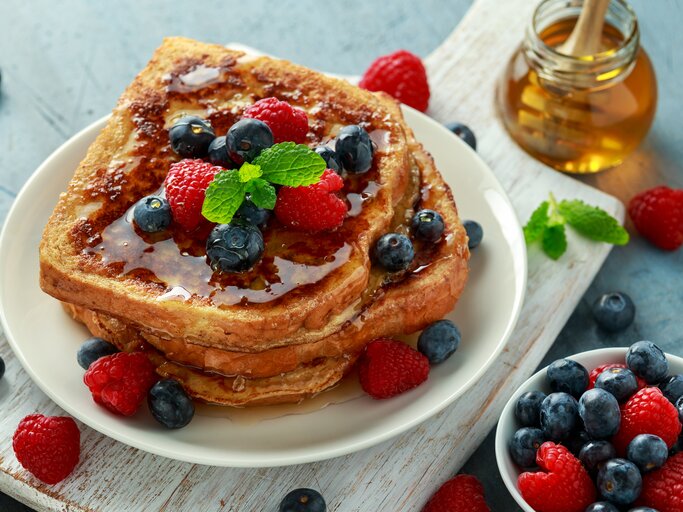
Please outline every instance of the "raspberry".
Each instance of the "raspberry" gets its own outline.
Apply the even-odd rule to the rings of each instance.
[[[679,453],[669,458],[662,468],[644,475],[641,495],[638,501],[638,505],[644,505],[655,509],[660,512],[678,512],[683,511],[683,453]]]
[[[332,170],[326,169],[319,182],[305,187],[282,187],[278,194],[274,212],[280,222],[289,227],[303,231],[315,232],[329,230],[339,227],[343,223],[347,210],[346,203],[334,193],[343,188],[343,179]]]
[[[518,487],[525,501],[537,512],[582,512],[596,500],[596,489],[588,473],[579,460],[571,454],[569,450],[561,445],[557,445],[551,442],[545,442],[539,449],[537,455],[537,462],[542,471],[533,473],[528,471],[520,475],[518,481]]]
[[[422,512],[491,512],[485,501],[483,485],[473,476],[467,475],[458,475],[442,485],[423,508]]]
[[[360,359],[359,372],[360,383],[364,391],[376,399],[383,399],[395,396],[414,388],[423,382],[427,380],[430,368],[428,359],[424,355],[402,342],[386,338],[381,338],[372,341],[367,345]]]
[[[258,101],[246,109],[243,114],[243,117],[256,119],[265,123],[272,131],[275,143],[290,141],[298,143],[304,143],[309,128],[307,115],[303,110],[293,107],[285,101],[281,101],[274,97],[269,97]]]
[[[383,91],[405,104],[423,112],[427,110],[430,94],[426,71],[422,62],[419,57],[405,50],[400,50],[391,54],[382,56],[375,60],[365,72],[359,83],[359,87],[372,91]]]
[[[148,392],[158,379],[153,365],[145,354],[139,353],[119,353],[103,357],[92,363],[84,376],[84,382],[91,391],[94,401],[115,413],[131,417],[145,399]]]
[[[612,441],[618,453],[624,455],[629,444],[638,434],[651,434],[661,437],[669,448],[673,447],[681,433],[682,427],[675,407],[663,394],[659,388],[653,387],[647,387],[636,392],[622,407],[622,417],[620,429]]]
[[[638,231],[653,244],[665,250],[674,250],[683,244],[683,190],[673,189],[664,186],[660,186],[643,192],[631,199],[628,208],[629,213]]]
[[[600,374],[607,370],[614,368],[619,368],[628,369],[627,365],[623,364],[615,363],[613,364],[605,364],[598,367],[591,371],[589,375],[589,384],[588,389],[592,389],[595,387],[595,383]],[[636,377],[638,384],[638,389],[642,389],[648,385],[644,380],[637,376]]]
[[[13,436],[13,448],[17,459],[23,467],[43,482],[52,485],[64,480],[73,470],[79,461],[80,449],[80,432],[74,420],[69,417],[51,417],[40,414],[32,414],[24,418],[19,424]]]
[[[216,174],[224,169],[198,159],[184,159],[171,165],[164,183],[166,188],[166,197],[170,205],[174,220],[188,231],[195,229],[202,223],[203,219],[201,212],[206,190]]]

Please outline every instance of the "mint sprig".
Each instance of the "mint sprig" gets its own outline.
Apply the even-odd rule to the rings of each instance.
[[[581,235],[592,240],[604,242],[616,245],[625,245],[629,240],[628,232],[621,226],[617,220],[605,211],[597,207],[589,205],[579,200],[563,200],[558,202],[551,193],[548,201],[543,201],[532,214],[524,228],[524,234],[527,245],[540,241],[544,252],[553,260],[558,260],[567,250],[566,225],[570,226]]]
[[[247,197],[259,208],[274,209],[277,195],[273,184],[295,187],[311,185],[318,182],[326,167],[324,159],[307,146],[290,142],[283,142],[272,146],[264,150],[250,163],[246,162],[237,170],[229,170],[218,172],[207,188],[201,214],[210,221],[223,224],[230,222],[241,205]]]

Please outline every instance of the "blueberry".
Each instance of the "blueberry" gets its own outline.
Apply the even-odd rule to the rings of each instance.
[[[629,509],[628,512],[658,512],[657,510],[650,507],[642,506],[643,507],[638,507]]]
[[[0,357],[0,379],[2,379],[5,373],[5,368],[6,370],[5,363],[2,357]]]
[[[312,489],[303,488],[301,489],[296,489],[287,494],[280,504],[279,512],[326,512],[326,505],[325,501],[320,493]]]
[[[641,377],[649,384],[656,384],[663,380],[668,374],[668,362],[664,353],[658,346],[649,341],[639,341],[631,346],[627,352],[626,361],[627,365],[636,375]]]
[[[612,504],[608,502],[596,502],[591,505],[587,508],[585,512],[619,512],[618,508]]]
[[[682,424],[683,422],[683,397],[681,397],[676,403],[676,408],[678,409],[679,417],[679,418]]]
[[[599,469],[600,466],[607,461],[616,457],[616,450],[610,442],[603,440],[598,440],[596,441],[590,441],[583,446],[579,453],[579,458],[580,460],[588,471],[593,471]]]
[[[668,446],[660,437],[649,434],[640,434],[633,439],[628,446],[627,451],[627,458],[637,466],[643,473],[660,468],[667,460],[669,451]]]
[[[618,332],[628,327],[633,322],[635,315],[635,305],[629,296],[621,292],[614,292],[605,294],[597,298],[593,304],[592,308],[593,316],[600,327],[606,331],[613,332]]]
[[[193,402],[180,383],[172,379],[162,379],[155,384],[150,390],[148,394],[148,405],[152,415],[160,424],[169,429],[178,429],[186,426],[193,418],[195,411]]]
[[[226,136],[226,145],[229,158],[235,163],[240,165],[245,161],[250,162],[259,155],[261,151],[273,145],[274,140],[272,132],[268,126],[263,122],[257,119],[245,118],[237,122],[230,127]]]
[[[257,207],[250,199],[244,201],[235,214],[236,218],[241,219],[262,229],[264,229],[270,219],[271,211],[266,209]]]
[[[536,454],[538,449],[545,441],[545,436],[541,429],[525,427],[516,431],[509,443],[509,450],[512,458],[515,463],[522,468],[530,468],[536,466]]]
[[[174,123],[169,132],[169,137],[172,149],[180,156],[184,158],[202,158],[206,156],[210,145],[215,137],[214,130],[208,122],[196,116],[184,116]]]
[[[414,250],[412,242],[407,236],[397,233],[388,233],[379,238],[375,246],[374,254],[376,259],[384,268],[390,272],[394,272],[404,270],[408,268],[414,257]]]
[[[457,326],[449,320],[444,319],[433,323],[423,330],[419,337],[417,347],[419,351],[429,359],[430,364],[437,364],[442,362],[449,358],[457,349],[461,340],[461,334]]]
[[[262,234],[256,226],[241,220],[234,220],[230,223],[218,225],[213,229],[208,238],[206,248],[206,252],[210,261],[211,267],[214,271],[235,272],[242,272],[250,269],[260,260],[264,251],[264,240]]]
[[[582,429],[583,430],[575,431],[570,435],[570,437],[563,442],[568,449],[569,449],[571,453],[578,457],[581,451],[586,444],[592,440],[586,431]]]
[[[515,406],[515,415],[522,426],[536,426],[540,425],[540,410],[541,404],[546,397],[545,393],[538,391],[529,391],[520,396]]]
[[[77,362],[83,369],[87,370],[92,363],[102,357],[114,354],[118,352],[118,349],[112,344],[99,337],[93,337],[86,340],[79,348],[77,352]]]
[[[411,223],[412,232],[416,238],[429,242],[435,242],[440,239],[445,227],[443,219],[440,214],[432,210],[424,209],[417,212],[413,217]]]
[[[678,374],[669,377],[660,384],[660,388],[668,400],[675,404],[683,395],[683,375]]]
[[[214,165],[229,169],[236,167],[235,163],[230,159],[226,143],[226,136],[221,136],[215,138],[208,147],[208,160]]]
[[[477,222],[473,220],[465,220],[463,223],[464,228],[468,237],[468,248],[473,249],[479,246],[483,238],[483,229],[481,225]]]
[[[628,505],[632,503],[639,497],[642,486],[642,479],[641,474],[637,467],[630,461],[620,458],[616,458],[608,461],[600,468],[597,479],[598,490],[603,497],[613,503],[619,505]]]
[[[452,132],[468,144],[472,149],[476,150],[476,138],[474,134],[471,129],[467,126],[463,124],[456,122],[452,122],[445,125]]]
[[[133,212],[133,217],[136,224],[140,230],[149,233],[154,233],[167,229],[171,223],[172,219],[171,209],[169,203],[165,198],[158,196],[147,196],[140,200],[135,206]]]
[[[550,364],[547,370],[547,378],[550,386],[553,392],[561,392],[568,393],[578,399],[587,388],[589,383],[589,374],[585,367],[575,361],[568,359],[561,359]]]
[[[321,156],[326,163],[328,169],[330,169],[341,175],[343,169],[341,160],[338,155],[336,151],[327,146],[318,146],[313,150]]]
[[[341,129],[337,138],[336,143],[335,150],[345,170],[351,173],[359,174],[367,172],[371,168],[372,164],[374,148],[371,140],[365,129],[357,125],[350,125]]]
[[[579,422],[578,403],[574,397],[566,393],[560,392],[548,395],[542,402],[540,412],[540,425],[546,436],[549,440],[556,441],[560,441],[568,438]]]
[[[587,432],[593,439],[601,439],[610,437],[614,435],[618,432],[621,422],[621,413],[618,401],[611,393],[599,388],[595,388],[585,392],[581,397],[579,401],[579,414],[582,419]]]
[[[638,389],[638,382],[636,376],[631,370],[624,368],[612,368],[604,371],[599,375],[595,383],[595,387],[606,390],[614,396],[620,402],[624,402],[634,394]]]

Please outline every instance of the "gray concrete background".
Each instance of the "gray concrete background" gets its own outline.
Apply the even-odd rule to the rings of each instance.
[[[44,0],[3,0],[0,6],[0,69],[3,75],[0,93],[0,223],[4,219],[15,195],[36,167],[55,149],[78,130],[110,111],[121,91],[144,65],[154,49],[165,35],[182,35],[216,43],[237,41],[315,68],[339,73],[358,74],[378,55],[403,47],[425,57],[451,32],[471,4],[471,0],[418,0],[318,2],[314,0],[295,0],[239,2],[235,0],[193,2],[70,0],[57,3]],[[683,251],[668,254],[654,249],[636,236],[628,246],[614,250],[548,355],[547,361],[592,348],[625,345],[642,338],[653,339],[670,352],[683,355],[683,331],[680,318],[683,305]],[[653,130],[637,154],[622,166],[586,181],[624,199],[646,186],[662,183],[683,187],[683,137],[679,122],[683,117],[683,36],[679,26],[683,20],[683,2],[672,0],[632,0],[640,19],[644,45],[654,62],[660,82],[660,105]],[[612,336],[600,331],[591,320],[589,305],[600,293],[619,289],[631,294],[638,307],[636,322],[624,333]],[[482,478],[492,510],[499,512],[518,511],[495,470],[492,434],[463,469]],[[31,510],[0,494],[0,512],[15,512]],[[454,98],[457,102],[457,83],[453,86]]]

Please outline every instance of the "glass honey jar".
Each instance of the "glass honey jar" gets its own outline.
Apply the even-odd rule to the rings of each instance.
[[[637,147],[648,131],[655,113],[657,98],[656,78],[650,60],[641,46],[636,14],[624,0],[612,0],[607,10],[598,53],[591,55],[573,56],[561,53],[561,46],[571,34],[583,6],[583,0],[544,0],[536,9],[523,42],[509,63],[497,88],[496,99],[500,115],[508,132],[525,151],[555,169],[570,173],[593,173],[618,165]]]

